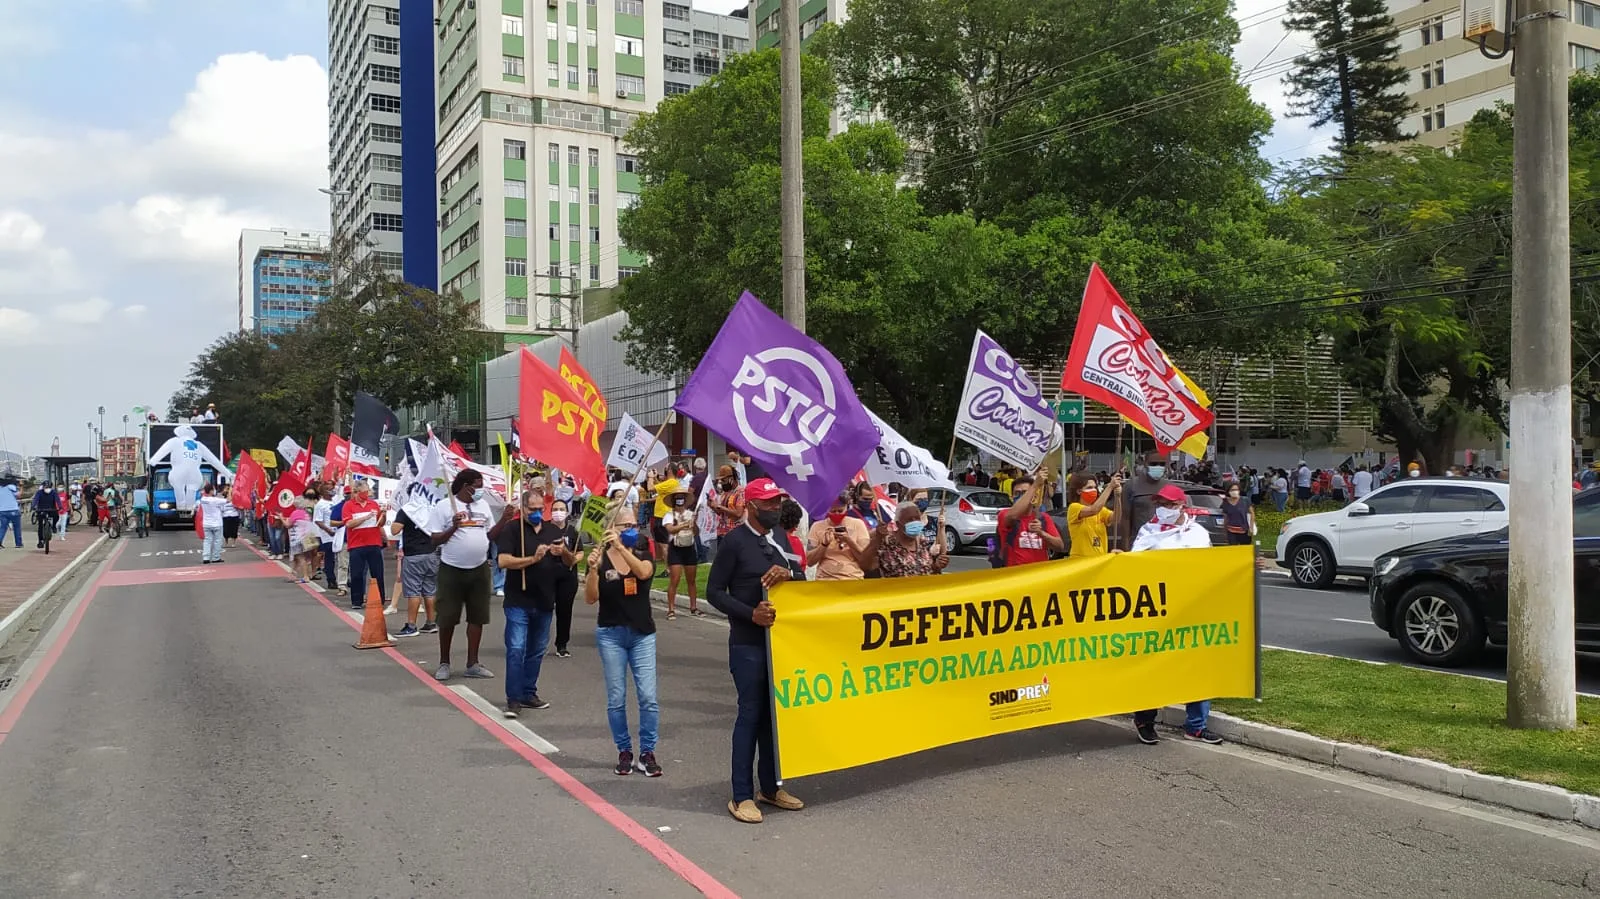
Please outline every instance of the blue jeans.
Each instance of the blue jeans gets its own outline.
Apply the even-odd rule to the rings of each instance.
[[[1186,703],[1185,731],[1196,732],[1206,729],[1211,704],[1209,700]],[[1151,710],[1137,711],[1134,716],[1136,724],[1154,723],[1157,716],[1157,710]]]
[[[639,748],[642,753],[654,751],[658,734],[659,718],[656,666],[656,634],[642,634],[628,626],[597,627],[596,640],[603,667],[607,698],[607,715],[614,742],[619,751],[631,751],[633,747],[629,729],[626,705],[626,677],[628,669],[632,669],[639,714]]]
[[[210,562],[221,561],[222,527],[218,526],[204,526],[203,531],[203,560]]]
[[[1285,492],[1273,492],[1272,496],[1277,510],[1280,513],[1285,511],[1288,494],[1285,490]]]
[[[497,561],[498,555],[498,551],[492,547],[489,559],[491,564],[492,578],[492,587],[497,594],[503,591],[506,578],[506,572],[499,567]]]
[[[5,534],[8,529],[14,531],[15,543],[17,548],[22,548],[21,527],[21,514],[20,510],[0,512],[0,544],[3,544]]]
[[[282,555],[286,553],[286,535],[283,528],[270,524],[266,527],[270,554],[275,555]]]
[[[376,583],[380,602],[387,602],[382,551],[382,546],[347,547],[349,566],[349,578],[350,595],[352,606],[363,606],[366,599],[367,586],[366,581],[369,573]],[[329,561],[325,563],[325,576],[330,578],[336,575],[336,560],[330,553]]]
[[[506,675],[506,695],[508,702],[523,702],[537,695],[537,683],[544,656],[548,647],[553,612],[512,606],[505,606],[504,611],[506,624],[504,634],[507,658]]]
[[[757,645],[729,645],[729,664],[737,694],[737,714],[732,737],[732,778],[733,800],[739,802],[753,799],[752,767],[757,764],[757,751],[759,746],[759,766],[757,773],[762,793],[770,795],[777,791],[776,754],[771,712],[771,695],[766,647]]]

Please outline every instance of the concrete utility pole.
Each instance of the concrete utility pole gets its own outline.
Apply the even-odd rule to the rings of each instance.
[[[805,260],[803,214],[803,179],[801,77],[801,39],[799,23],[799,0],[780,0],[781,77],[781,173],[782,308],[784,320],[803,333],[806,327]]]
[[[1571,415],[1570,248],[1568,164],[1568,87],[1567,0],[1520,0],[1514,32],[1516,72],[1514,102],[1513,251],[1510,439],[1512,448],[1509,581],[1508,724],[1519,729],[1565,730],[1576,726],[1575,610],[1571,478]]]

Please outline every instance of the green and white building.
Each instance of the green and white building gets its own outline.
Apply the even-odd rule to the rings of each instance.
[[[435,68],[439,143],[436,158],[441,291],[457,290],[478,308],[484,327],[524,342],[580,324],[579,298],[584,288],[611,284],[637,271],[644,260],[619,242],[617,213],[638,199],[637,160],[622,139],[639,114],[654,108],[666,94],[668,56],[682,56],[680,46],[668,54],[666,38],[673,30],[690,32],[690,73],[670,76],[675,83],[692,85],[694,28],[707,14],[658,0],[444,0],[436,27]],[[717,52],[722,53],[722,34],[747,37],[748,25],[743,18],[715,16]]]

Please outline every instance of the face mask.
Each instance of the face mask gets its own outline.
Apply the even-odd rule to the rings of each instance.
[[[863,511],[871,511],[874,502],[870,499],[859,499],[856,504],[859,509]]]
[[[1408,476],[1413,478],[1420,477],[1420,472],[1414,470],[1410,471]]]
[[[1158,507],[1155,511],[1155,517],[1158,522],[1163,525],[1171,525],[1177,522],[1183,511],[1178,508]]]
[[[781,522],[781,510],[758,510],[756,516],[758,524],[764,529],[769,531],[778,527]]]
[[[485,493],[485,489],[480,487],[475,489],[472,494],[472,500],[470,501],[477,502],[483,500]]]
[[[839,513],[830,512],[827,516],[830,523],[834,525],[838,525],[842,523],[847,515],[843,512],[837,512]]]
[[[1098,500],[1099,494],[1098,490],[1089,489],[1085,489],[1080,492],[1080,501],[1085,504],[1093,504]]]
[[[1240,498],[1240,493],[1237,491],[1232,491],[1228,495],[1228,499],[1236,501]]]
[[[1147,467],[1147,476],[1152,480],[1159,480],[1165,477],[1166,470],[1164,465],[1151,465]]]
[[[904,525],[903,532],[910,537],[918,537],[922,535],[926,525],[920,521],[913,521]]]
[[[640,533],[636,527],[629,527],[619,532],[619,538],[623,546],[630,549],[636,545]]]
[[[926,512],[929,506],[929,501],[925,499],[920,499],[915,502],[919,510],[919,511]]]
[[[537,525],[541,524],[543,520],[543,513],[541,509],[536,509],[527,515],[527,519],[530,524]]]
[[[564,511],[554,511],[551,516],[553,523],[559,526],[564,525],[568,517],[568,513]]]

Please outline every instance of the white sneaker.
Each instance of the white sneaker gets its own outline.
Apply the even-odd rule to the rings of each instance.
[[[394,605],[390,605],[385,607],[383,611],[385,615],[391,615],[396,614],[398,608]]]
[[[504,597],[504,589],[500,589],[495,591],[495,595],[498,597]]]

